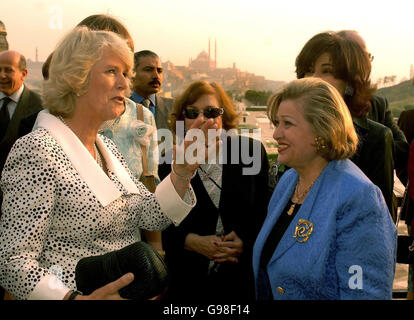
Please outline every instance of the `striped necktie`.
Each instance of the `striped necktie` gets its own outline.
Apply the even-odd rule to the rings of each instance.
[[[151,106],[151,101],[147,98],[143,100],[142,103],[145,107],[149,109],[153,114],[155,117],[155,108],[152,104]]]

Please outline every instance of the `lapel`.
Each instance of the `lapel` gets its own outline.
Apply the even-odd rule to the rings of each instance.
[[[335,161],[330,161],[315,182],[309,193],[281,239],[272,257],[269,262],[268,267],[271,268],[271,264],[277,260],[290,248],[295,244],[302,245],[305,244],[297,242],[294,236],[296,227],[300,218],[309,221],[313,224],[313,233],[318,232],[317,227],[317,221],[313,221],[312,216],[314,206],[317,200],[318,195],[322,187],[323,182],[327,174],[329,174],[329,168],[333,165]],[[266,241],[276,222],[279,218],[281,214],[285,214],[284,209],[295,188],[298,178],[296,171],[288,184],[283,190],[287,190],[276,204],[273,209],[269,207],[270,213],[264,224],[265,228],[262,233],[259,250],[261,252]],[[273,223],[268,223],[269,220]]]
[[[16,136],[16,140],[19,126],[21,121],[24,117],[29,115],[33,112],[32,109],[33,109],[30,102],[30,93],[29,89],[25,86],[21,96],[16,106],[15,112],[14,112],[2,141],[6,141],[10,137]]]
[[[46,129],[49,133],[57,142],[71,162],[73,166],[95,195],[102,206],[106,206],[115,200],[119,198],[122,194],[113,181],[106,175],[93,158],[86,148],[74,133],[56,117],[47,113],[40,113],[38,119],[38,126]],[[140,193],[126,170],[120,162],[108,148],[98,135],[96,141],[97,145],[103,156],[106,162],[108,169],[115,174],[122,185],[124,186],[128,193]]]
[[[10,126],[14,125],[12,126],[18,125],[21,119],[37,111],[37,105],[33,103],[36,101],[31,101],[31,93],[29,89],[25,86],[21,96],[16,107],[16,109],[10,121]]]
[[[168,124],[167,126],[168,111],[163,98],[158,95],[156,95],[156,114],[155,118],[157,127],[157,129],[166,128],[164,129],[169,129]]]

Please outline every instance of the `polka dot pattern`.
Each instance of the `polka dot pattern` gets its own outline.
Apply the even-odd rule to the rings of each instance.
[[[43,277],[51,273],[55,274],[52,270],[62,270],[58,274],[63,283],[70,289],[76,289],[74,274],[75,266],[81,258],[94,255],[99,255],[122,248],[136,241],[137,228],[152,230],[161,230],[167,227],[172,221],[162,213],[156,198],[137,180],[132,176],[125,161],[111,140],[101,136],[105,144],[124,166],[139,189],[139,194],[129,194],[112,171],[108,171],[108,175],[123,195],[105,207],[100,204],[93,192],[73,167],[69,159],[53,137],[43,127],[39,129],[19,139],[12,148],[2,173],[1,187],[3,192],[2,217],[0,224],[0,284],[14,296],[19,299],[26,299]]]

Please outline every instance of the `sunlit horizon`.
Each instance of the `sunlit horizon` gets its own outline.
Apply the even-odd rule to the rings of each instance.
[[[164,62],[168,60],[177,66],[187,66],[190,58],[195,59],[201,51],[208,51],[208,42],[211,38],[211,51],[214,58],[214,42],[217,41],[217,68],[231,68],[234,64],[242,71],[264,76],[269,80],[288,81],[295,79],[294,61],[301,48],[315,34],[323,31],[349,29],[358,31],[366,41],[368,50],[374,55],[372,77],[373,83],[380,77],[396,75],[396,83],[410,78],[410,67],[414,62],[414,22],[412,2],[399,0],[387,4],[350,0],[346,2],[318,1],[290,1],[286,2],[259,0],[253,1],[237,0],[211,0],[207,2],[196,0],[181,0],[146,2],[126,0],[111,1],[107,0],[93,1],[16,0],[12,2],[3,1],[0,5],[0,20],[5,24],[10,49],[19,51],[31,60],[35,60],[35,52],[38,47],[38,61],[44,61],[62,37],[72,28],[88,15],[102,13],[111,14],[125,24],[132,36],[135,44],[135,51],[146,49],[156,52]]]

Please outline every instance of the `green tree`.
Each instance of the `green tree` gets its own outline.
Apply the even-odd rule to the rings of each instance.
[[[245,99],[255,105],[266,105],[267,101],[272,93],[271,91],[261,91],[251,90],[247,90],[245,93]]]

